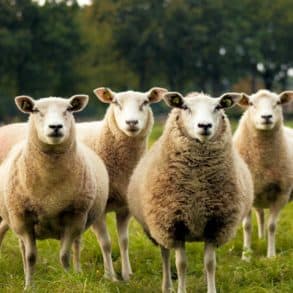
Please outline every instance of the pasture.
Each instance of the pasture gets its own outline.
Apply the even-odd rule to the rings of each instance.
[[[48,240],[38,242],[38,258],[32,292],[144,292],[148,293],[155,292],[160,292],[161,284],[161,262],[159,249],[147,239],[139,225],[133,220],[130,226],[130,257],[134,273],[130,282],[119,282],[113,283],[103,278],[103,271],[102,256],[94,235],[90,230],[84,235],[81,261],[83,271],[80,275],[73,272],[64,272],[58,260],[59,245],[58,241]],[[277,233],[277,257],[272,259],[265,258],[266,252],[266,241],[257,239],[255,215],[253,219],[253,255],[250,263],[243,262],[240,258],[242,249],[242,231],[239,226],[236,238],[217,250],[217,271],[216,275],[217,287],[219,293],[241,292],[245,293],[280,292],[293,292],[293,223],[292,219],[293,211],[293,201],[283,209],[280,218]],[[3,242],[0,254],[0,292],[23,292],[24,278],[21,257],[16,238],[10,231]],[[206,287],[203,269],[203,245],[199,243],[187,244],[188,267],[187,278],[187,292],[206,292]],[[113,244],[113,261],[116,272],[120,274],[120,258],[116,233],[114,226],[114,216],[110,213],[107,218]],[[154,142],[162,131],[162,125],[155,125],[150,142]],[[176,272],[173,255],[172,262],[173,284],[176,289]],[[293,127],[293,120],[288,124]],[[232,122],[233,129],[237,123]]]

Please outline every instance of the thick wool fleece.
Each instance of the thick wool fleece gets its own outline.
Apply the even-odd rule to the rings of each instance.
[[[214,138],[203,144],[191,138],[186,134],[181,121],[180,110],[173,110],[169,117],[164,131],[161,137],[139,163],[130,181],[128,192],[128,201],[130,211],[141,224],[152,239],[162,246],[169,248],[176,247],[181,241],[205,241],[220,245],[229,240],[234,234],[237,226],[250,209],[253,201],[253,190],[251,176],[246,165],[232,146],[232,137],[229,123],[224,113],[221,123]]]
[[[76,142],[74,126],[72,126],[72,132],[67,142],[57,146],[46,145],[39,141],[34,124],[30,119],[28,127],[29,131],[28,139],[15,146],[0,168],[0,215],[16,233],[21,235],[25,231],[33,232],[37,239],[52,238],[59,239],[65,227],[71,224],[76,230],[77,236],[97,218],[104,213],[108,194],[108,177],[106,168],[101,160],[87,147]]]
[[[283,125],[283,121],[279,121],[276,125],[273,130],[267,131],[256,129],[250,117],[249,111],[246,111],[241,118],[238,128],[234,136],[234,143],[239,152],[247,164],[251,172],[253,178],[255,195],[254,206],[260,208],[268,208],[273,204],[284,205],[288,200],[293,189],[293,148],[292,141],[287,134]]]
[[[126,192],[130,177],[138,162],[147,149],[147,144],[149,135],[153,126],[154,121],[152,112],[149,108],[149,116],[146,126],[138,136],[134,137],[130,137],[125,134],[118,128],[114,115],[113,106],[110,105],[104,118],[102,121],[86,123],[81,123],[77,124],[77,132],[78,138],[94,151],[98,155],[102,158],[107,168],[110,179],[110,189],[109,198],[107,206],[107,210],[122,210],[127,209],[126,200]],[[17,143],[25,139],[26,135],[27,124],[21,123],[8,125],[0,128],[0,140],[3,142],[0,146],[0,162],[4,160],[13,146]]]
[[[99,126],[97,123],[87,123],[87,128],[81,129],[78,128],[79,136],[85,144],[89,146],[93,150],[102,158],[108,170],[110,181],[110,187],[109,198],[107,206],[107,210],[114,210],[127,209],[126,196],[128,184],[133,171],[138,162],[145,152],[147,148],[148,137],[151,131],[153,124],[153,115],[151,110],[149,110],[147,125],[137,137],[130,137],[125,134],[118,128],[114,115],[113,106],[110,106],[108,109],[104,119]],[[95,132],[94,127],[88,127],[88,126],[92,124],[92,126],[97,125]]]

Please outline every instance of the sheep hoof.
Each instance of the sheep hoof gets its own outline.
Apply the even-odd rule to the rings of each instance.
[[[111,281],[116,282],[118,282],[119,281],[116,275],[113,275],[107,272],[104,273],[104,278]]]
[[[244,251],[243,249],[242,256],[242,260],[249,262],[251,261],[252,254],[252,250],[250,249],[245,249]]]

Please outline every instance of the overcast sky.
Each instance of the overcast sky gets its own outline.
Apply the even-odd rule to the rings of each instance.
[[[91,2],[91,0],[77,0],[80,5],[84,5],[92,3]],[[41,5],[46,1],[44,0],[37,0]]]

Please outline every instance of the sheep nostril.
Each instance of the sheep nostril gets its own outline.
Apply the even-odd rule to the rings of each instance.
[[[261,115],[261,119],[262,118],[266,120],[271,119],[273,117],[270,113],[270,115]]]
[[[63,128],[63,125],[61,124],[55,124],[53,125],[49,125],[49,128],[54,130],[57,131],[58,131],[58,130]]]
[[[128,124],[130,126],[134,126],[138,124],[138,120],[126,120],[126,124]]]
[[[212,127],[212,124],[210,123],[198,123],[198,126],[199,128],[208,129]]]

